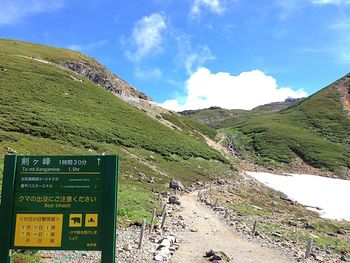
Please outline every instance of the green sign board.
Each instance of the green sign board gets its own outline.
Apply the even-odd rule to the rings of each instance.
[[[102,263],[114,262],[115,248],[116,213],[118,161],[117,156],[6,156],[5,159],[0,220],[0,262],[8,262],[9,249],[47,249],[70,250],[102,250]]]

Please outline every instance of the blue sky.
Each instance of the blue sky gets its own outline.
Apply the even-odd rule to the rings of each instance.
[[[258,105],[287,98],[310,95],[329,84],[350,71],[350,0],[159,0],[144,0],[126,1],[102,0],[0,0],[0,37],[28,41],[78,50],[97,59],[114,73],[148,95],[162,106],[173,110],[193,109],[214,106],[249,109]]]

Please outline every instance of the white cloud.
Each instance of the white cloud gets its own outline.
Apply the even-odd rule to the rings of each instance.
[[[309,0],[307,1],[303,0],[275,0],[274,5],[279,7],[280,8],[280,12],[278,13],[278,17],[280,20],[284,20],[289,19],[295,17],[295,14],[301,10],[302,10],[309,4],[322,6],[331,5],[337,5],[350,4],[350,0]]]
[[[348,36],[349,37],[344,36],[341,41],[338,41],[335,45],[336,50],[332,50],[338,58],[340,61],[340,62],[348,64],[350,63],[350,37]]]
[[[194,0],[194,1],[191,8],[189,16],[193,19],[200,17],[202,10],[203,9],[207,9],[211,12],[221,15],[225,12],[225,8],[222,0]]]
[[[314,4],[324,5],[331,4],[337,4],[335,5],[344,4],[350,4],[350,0],[312,0],[310,1]]]
[[[278,14],[278,18],[281,20],[286,20],[295,16],[296,13],[301,9],[303,9],[306,2],[302,0],[275,0],[274,4],[280,8],[280,12]]]
[[[259,70],[254,70],[247,72],[243,72],[237,76],[232,75],[226,72],[212,73],[209,69],[202,67],[197,70],[186,82],[186,97],[185,101],[182,105],[175,99],[168,100],[159,104],[161,107],[177,111],[193,109],[207,108],[213,106],[217,106],[229,109],[251,109],[256,106],[276,101],[282,101],[289,97],[297,98],[308,96],[304,90],[294,90],[288,87],[278,87],[276,79]]]
[[[165,49],[168,54],[173,54],[174,71],[178,69],[179,66],[184,68],[188,74],[192,74],[197,69],[202,66],[207,62],[216,59],[207,45],[197,45],[193,46],[191,36],[186,34],[180,29],[173,27],[171,23],[167,23],[166,18],[160,13],[155,13],[144,17],[136,22],[130,37],[121,36],[119,40],[121,45],[128,48],[124,53],[127,58],[136,64],[134,73],[137,78],[151,78],[155,77],[160,78],[164,76],[159,67],[154,69],[150,68],[143,59],[150,57],[163,52]]]
[[[208,61],[214,60],[215,58],[212,54],[210,49],[208,46],[204,45],[205,46],[199,46],[197,50],[197,52],[192,52],[185,55],[185,66],[187,73],[192,74],[194,70],[202,66]]]
[[[12,24],[19,21],[27,16],[38,13],[43,13],[52,12],[59,9],[63,7],[64,1],[62,0],[1,0],[0,7],[0,25]]]
[[[151,54],[155,54],[161,52],[162,48],[163,38],[162,34],[167,27],[165,19],[162,14],[158,13],[154,13],[149,16],[145,16],[140,20],[136,22],[133,29],[131,43],[135,45],[136,50],[133,52],[127,51],[126,56],[131,60],[137,62],[146,56]]]
[[[340,58],[346,63],[350,63],[350,51],[348,50],[344,50],[346,51],[342,51],[340,54]]]
[[[74,44],[69,45],[67,48],[72,50],[79,51],[85,51],[92,50],[99,47],[103,46],[108,43],[108,40],[99,40],[101,41],[93,42],[89,43],[84,45]]]
[[[163,75],[162,71],[158,68],[156,68],[142,69],[138,67],[135,70],[135,75],[137,78],[146,79],[150,79],[161,78]]]
[[[341,63],[344,63],[349,64],[350,62],[350,20],[348,17],[344,16],[340,16],[337,20],[330,25],[329,28],[331,31],[332,36],[329,39],[333,40],[331,42],[327,44],[326,48],[328,53],[330,54],[334,54],[333,56],[334,58],[338,58]]]
[[[193,74],[193,72],[203,65],[208,61],[214,60],[215,58],[210,49],[207,45],[199,45],[195,47],[192,46],[191,40],[189,36],[181,32],[174,30],[170,35],[174,36],[174,39],[177,44],[177,54],[175,58],[177,65],[182,65],[186,70],[188,74]]]

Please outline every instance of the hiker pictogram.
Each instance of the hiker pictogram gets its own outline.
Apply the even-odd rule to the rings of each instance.
[[[86,214],[85,219],[85,227],[97,227],[98,225],[98,214]]]

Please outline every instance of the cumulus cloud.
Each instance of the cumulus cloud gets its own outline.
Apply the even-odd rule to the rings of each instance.
[[[194,1],[191,8],[189,16],[194,19],[200,17],[202,10],[205,9],[209,10],[209,11],[220,15],[224,13],[225,12],[225,8],[222,0],[194,0]]]
[[[63,7],[64,1],[62,0],[2,0],[0,4],[0,25],[13,24],[30,15],[38,13],[43,13],[52,12],[59,9]]]
[[[92,50],[99,47],[103,46],[109,42],[106,40],[99,40],[101,41],[93,42],[84,45],[76,44],[72,44],[67,47],[69,49],[77,51],[87,51]]]
[[[184,103],[179,103],[177,99],[171,99],[159,104],[161,107],[176,111],[206,108],[213,106],[217,106],[228,109],[251,109],[259,105],[277,101],[282,101],[289,97],[298,98],[308,96],[304,90],[294,90],[288,87],[278,87],[276,79],[259,70],[254,70],[247,72],[243,72],[236,76],[226,72],[213,73],[208,69],[203,67],[198,69],[195,73],[190,76],[186,83],[186,97]]]
[[[165,19],[162,14],[158,13],[154,13],[149,16],[146,16],[136,22],[132,33],[131,42],[135,47],[135,52],[127,51],[126,54],[127,58],[133,61],[138,62],[143,58],[148,55],[159,53],[162,49],[163,37],[162,33],[164,32],[167,27]]]

